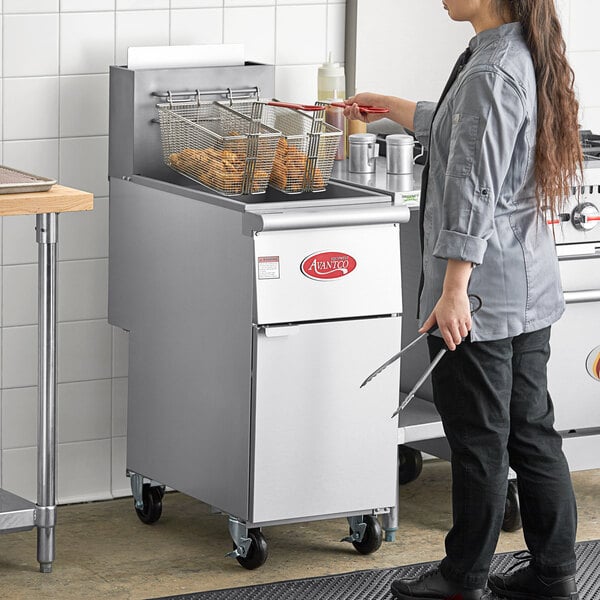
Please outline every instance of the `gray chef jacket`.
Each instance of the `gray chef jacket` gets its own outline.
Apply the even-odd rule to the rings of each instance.
[[[420,325],[430,315],[441,294],[448,258],[471,262],[473,266],[468,291],[483,298],[483,308],[473,316],[471,341],[483,341],[501,339],[540,329],[555,322],[565,310],[552,232],[535,201],[534,160],[536,136],[536,82],[533,64],[519,23],[511,23],[480,33],[469,42],[473,55],[441,103],[432,125],[436,103],[418,102],[414,119],[415,135],[430,151],[430,168],[424,217],[424,245],[423,260],[424,286],[420,299]]]

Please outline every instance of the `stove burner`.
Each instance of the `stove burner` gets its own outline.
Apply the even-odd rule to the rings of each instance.
[[[589,130],[580,130],[580,137],[584,158],[586,160],[596,161],[600,159],[600,135],[594,134]]]

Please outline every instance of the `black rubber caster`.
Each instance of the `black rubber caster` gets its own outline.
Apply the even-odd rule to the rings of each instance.
[[[268,549],[266,539],[260,530],[258,528],[248,530],[248,536],[251,540],[251,544],[245,557],[237,556],[236,559],[240,565],[249,570],[252,570],[258,568],[264,564],[268,556]],[[234,544],[234,550],[236,547],[235,542]]]
[[[353,541],[352,544],[359,553],[365,555],[373,553],[379,549],[382,543],[383,538],[383,534],[381,526],[376,516],[372,515],[365,515],[362,522],[366,523],[366,528],[361,542]]]
[[[407,484],[418,478],[422,471],[423,464],[423,460],[421,452],[410,447],[402,445],[398,445],[398,483],[401,485]]]
[[[505,510],[502,527],[502,530],[508,532],[513,532],[521,529],[522,525],[517,484],[515,480],[509,480],[508,485],[507,494],[505,504]]]
[[[144,483],[142,489],[143,509],[135,508],[138,517],[144,524],[152,524],[160,519],[162,512],[162,499],[164,495],[164,489],[159,486],[150,487],[152,486],[148,483]]]

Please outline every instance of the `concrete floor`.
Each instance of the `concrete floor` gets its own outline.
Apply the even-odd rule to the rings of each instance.
[[[367,556],[359,555],[350,544],[338,542],[347,532],[347,522],[343,519],[271,527],[263,529],[269,545],[269,557],[265,565],[254,571],[246,571],[233,559],[223,557],[232,548],[225,516],[212,514],[205,504],[179,493],[168,493],[163,500],[163,516],[152,526],[141,524],[134,511],[131,498],[59,507],[56,557],[53,574],[39,574],[36,559],[36,531],[0,536],[0,599],[25,600],[142,599],[374,568],[390,567],[440,559],[443,555],[443,538],[451,523],[449,465],[442,461],[427,461],[419,479],[401,488],[401,520],[396,542],[384,544],[378,552]],[[572,473],[580,514],[578,540],[600,539],[600,470]],[[502,534],[498,546],[498,552],[522,549],[524,545],[521,531]]]

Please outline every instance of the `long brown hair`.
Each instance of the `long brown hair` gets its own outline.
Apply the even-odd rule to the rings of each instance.
[[[561,207],[572,186],[579,180],[583,162],[579,133],[578,114],[579,105],[574,92],[574,73],[566,58],[566,47],[554,0],[495,0],[499,14],[510,12],[511,19],[521,23],[525,39],[532,56],[537,82],[537,136],[535,156],[535,172],[537,206],[549,207],[553,213],[560,212]]]

